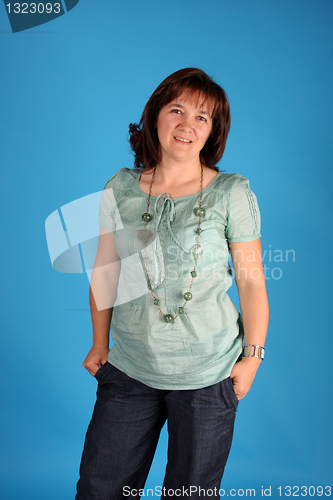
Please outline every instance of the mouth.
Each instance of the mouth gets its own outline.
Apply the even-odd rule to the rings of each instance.
[[[192,142],[191,140],[187,139],[177,136],[175,136],[174,139],[181,142],[185,143],[189,143],[188,144]]]

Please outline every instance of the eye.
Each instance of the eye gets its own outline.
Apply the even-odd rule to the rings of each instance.
[[[198,118],[200,121],[207,122],[207,119],[203,116],[198,116]]]
[[[181,114],[181,110],[176,108],[175,108],[171,110],[171,112],[177,114]]]

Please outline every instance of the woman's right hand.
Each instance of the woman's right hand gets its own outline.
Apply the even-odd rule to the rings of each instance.
[[[85,359],[82,364],[87,371],[94,377],[100,367],[107,361],[108,357],[109,348],[104,346],[97,345],[93,345]]]
[[[93,331],[93,345],[82,364],[87,371],[93,376],[95,376],[100,367],[107,361],[109,349],[109,343],[110,325],[113,308],[117,293],[117,288],[120,270],[120,260],[115,247],[114,234],[105,230],[100,227],[100,233],[96,258],[91,276],[89,296]]]

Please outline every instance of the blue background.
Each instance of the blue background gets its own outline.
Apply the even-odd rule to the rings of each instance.
[[[239,405],[233,446],[222,484],[224,488],[256,488],[259,497],[262,487],[272,486],[272,498],[278,498],[277,486],[332,485],[332,330],[331,326],[332,216],[332,47],[333,3],[327,0],[238,0],[124,1],[81,0],[73,10],[49,23],[13,35],[4,7],[0,7],[1,193],[2,233],[1,258],[1,436],[0,497],[15,500],[73,500],[84,436],[94,404],[96,381],[80,366],[91,345],[91,328],[88,307],[88,281],[85,274],[60,274],[52,269],[45,240],[44,221],[52,211],[78,198],[102,189],[106,181],[120,168],[134,164],[127,140],[128,123],[139,120],[145,103],[160,81],[177,68],[199,66],[225,88],[231,101],[232,127],[220,169],[249,177],[262,213],[262,244],[264,249],[271,314],[265,362],[261,366],[251,391]],[[166,433],[164,429],[146,487],[162,485],[166,456]],[[295,258],[285,262],[287,250],[295,250]],[[273,261],[277,250],[281,250],[284,262]],[[235,289],[230,294],[237,301]]]

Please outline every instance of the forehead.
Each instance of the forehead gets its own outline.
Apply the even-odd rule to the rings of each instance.
[[[173,98],[168,104],[172,103],[187,104],[197,108],[199,110],[207,111],[212,116],[214,109],[214,103],[211,99],[206,97],[202,92],[198,91],[194,91],[184,90]]]

